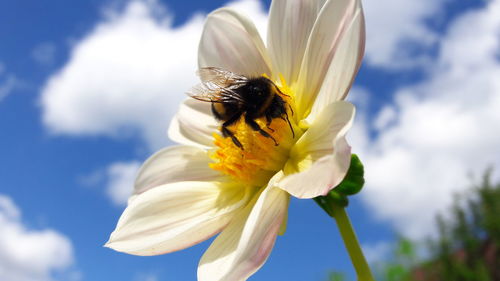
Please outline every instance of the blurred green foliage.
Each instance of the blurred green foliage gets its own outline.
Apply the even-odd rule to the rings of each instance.
[[[480,183],[470,188],[464,193],[455,196],[454,203],[448,213],[439,215],[436,219],[438,231],[437,236],[428,238],[426,243],[428,251],[424,255],[425,259],[416,258],[423,251],[415,251],[422,248],[418,244],[403,237],[398,240],[389,260],[373,265],[377,281],[500,281],[500,183],[495,184],[491,183],[491,172],[487,171]],[[346,275],[336,272],[331,272],[328,277],[327,281],[347,281]]]
[[[345,275],[339,272],[330,272],[327,281],[342,281],[346,280]]]
[[[487,172],[479,185],[475,186],[467,192],[457,196],[449,217],[442,215],[437,217],[438,232],[438,238],[429,239],[430,252],[432,259],[422,268],[425,273],[422,280],[465,281],[473,280],[478,281],[500,281],[500,184],[491,184],[491,172]]]
[[[378,280],[395,281],[409,281],[413,280],[411,277],[411,270],[417,263],[416,253],[415,249],[415,245],[410,240],[403,237],[400,237],[393,252],[392,262],[387,262],[382,264],[379,269],[376,270],[378,278]]]

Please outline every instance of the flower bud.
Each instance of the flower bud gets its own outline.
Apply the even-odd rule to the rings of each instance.
[[[362,163],[356,154],[352,154],[351,159],[350,166],[348,171],[344,179],[334,190],[341,194],[346,195],[352,195],[356,194],[360,192],[365,182],[364,177],[364,168]]]

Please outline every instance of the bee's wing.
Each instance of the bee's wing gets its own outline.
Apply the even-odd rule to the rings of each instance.
[[[238,93],[229,88],[212,87],[212,85],[208,85],[205,83],[200,83],[192,88],[186,93],[191,97],[198,100],[207,102],[224,103],[244,102]]]
[[[216,89],[208,87],[205,83],[201,83],[191,88],[186,94],[193,98],[201,101],[210,102],[216,102],[222,99],[221,90],[222,89]]]
[[[220,68],[214,67],[206,67],[198,69],[197,73],[203,83],[208,83],[216,85],[222,88],[225,88],[236,84],[236,85],[244,83],[248,81],[246,77]]]
[[[216,67],[206,67],[198,70],[197,74],[199,75],[202,82],[191,89],[187,94],[195,99],[207,102],[218,102],[222,103],[226,102],[243,101],[239,94],[233,90],[248,81],[248,78]]]

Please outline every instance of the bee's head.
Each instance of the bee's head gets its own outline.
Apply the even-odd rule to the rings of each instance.
[[[261,105],[266,102],[266,101],[269,97],[271,94],[271,82],[267,79],[263,77],[255,79],[253,79],[247,83],[247,97],[250,102],[254,105],[257,106]]]

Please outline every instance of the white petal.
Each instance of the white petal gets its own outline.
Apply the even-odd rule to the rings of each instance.
[[[222,177],[220,173],[210,168],[208,163],[212,161],[208,156],[207,152],[199,148],[192,146],[173,146],[161,150],[154,154],[142,165],[135,182],[135,187],[134,194],[139,194],[151,188],[169,183],[184,181],[219,181]]]
[[[269,52],[273,63],[273,71],[274,79],[277,79],[276,75],[281,74],[289,84],[295,81],[299,73],[310,32],[316,20],[318,13],[326,0],[310,0],[306,1],[302,0],[276,0],[271,3],[268,27],[268,35],[267,39]]]
[[[296,90],[298,111],[299,117],[305,117],[312,105],[321,87],[322,83],[332,61],[341,39],[344,35],[346,30],[351,24],[356,14],[356,10],[359,0],[328,0],[323,7],[320,12],[312,30],[309,38],[299,76]]]
[[[345,138],[340,138],[335,143],[335,147],[334,154],[325,156],[317,160],[304,171],[285,177],[279,186],[297,198],[303,198],[307,199],[316,197],[321,195],[325,195],[342,181],[346,174],[350,164],[351,149],[345,140]]]
[[[351,126],[355,111],[354,106],[348,102],[340,101],[331,104],[325,108],[315,121],[302,137],[298,141],[292,149],[289,162],[285,165],[285,171],[288,175],[279,182],[279,187],[285,190],[295,197],[302,198],[312,198],[320,195],[324,195],[342,181],[349,167],[351,155],[350,148],[345,139],[345,135]]]
[[[270,184],[260,195],[254,205],[251,204],[244,210],[234,218],[231,222],[215,240],[203,256],[198,267],[198,281],[241,281],[245,280],[258,270],[264,263],[267,259],[273,247],[278,233],[286,215],[289,198],[288,194],[280,189]]]
[[[271,74],[268,62],[269,61],[267,52],[260,36],[253,23],[245,17],[230,9],[222,8],[213,12],[207,17],[199,47],[198,59],[199,67],[219,67],[238,74],[248,76],[260,76],[265,73],[270,76]]]
[[[333,148],[333,141],[340,135],[345,135],[352,124],[355,113],[355,108],[351,103],[344,101],[338,101],[327,105],[314,121],[306,132],[300,138],[292,149],[291,155],[304,155],[319,152],[331,151]]]
[[[324,107],[331,103],[345,98],[353,83],[360,66],[364,54],[365,44],[365,22],[363,12],[361,6],[357,10],[353,21],[346,31],[339,44],[320,91],[313,105],[311,113],[307,118],[309,123],[312,123],[315,117],[322,111]]]
[[[188,97],[181,105],[178,112],[172,120],[168,132],[169,138],[178,143],[197,146],[203,148],[209,148],[213,146],[213,133],[217,131],[218,124],[212,115],[209,102],[202,102]]]
[[[205,240],[217,233],[230,221],[236,211],[246,205],[250,196],[247,188],[214,182],[178,182],[157,187],[135,196],[130,202],[120,219],[106,246],[122,252],[138,255],[156,255],[179,250],[188,247]]]

